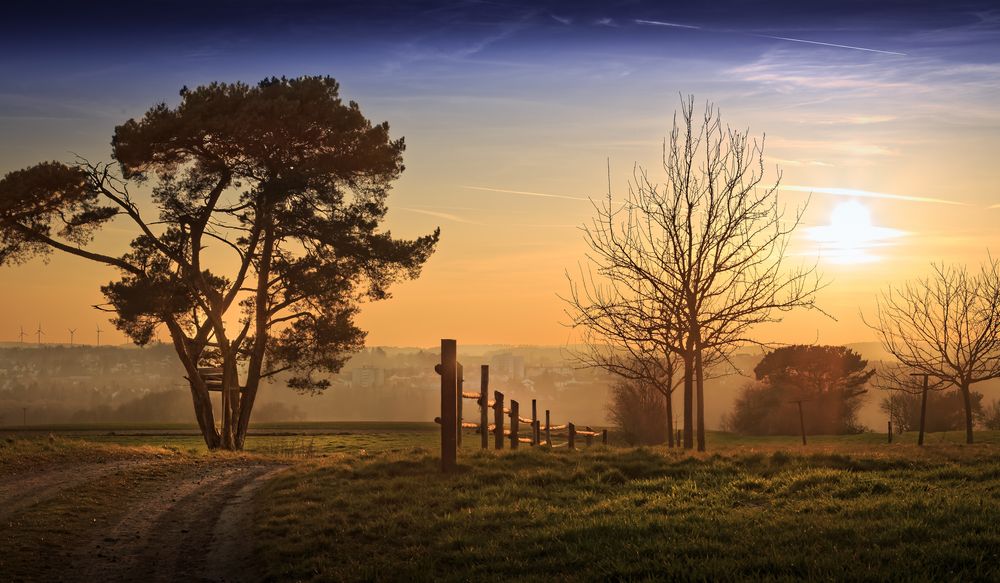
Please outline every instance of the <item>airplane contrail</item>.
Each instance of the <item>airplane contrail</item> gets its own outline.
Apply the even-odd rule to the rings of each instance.
[[[682,24],[662,21],[643,19],[635,19],[634,22],[641,25],[648,25],[700,30],[704,30],[708,32],[719,32],[733,34],[739,34],[757,37],[823,46],[892,55],[902,56],[906,56],[906,53],[832,43],[788,37],[732,31],[707,29],[700,26]]]
[[[681,24],[661,21],[638,19],[634,21],[639,24],[673,27],[680,28],[701,30],[703,28],[699,26]]]
[[[920,202],[964,206],[968,206],[967,203],[950,200],[906,195],[902,195],[869,191],[846,188],[824,187],[816,187],[792,185],[780,185],[778,189],[786,191],[828,194],[838,196],[845,196],[863,198],[870,198],[905,201],[912,202]]]
[[[757,37],[773,39],[824,46],[849,49],[891,55],[906,56],[906,53],[876,49],[831,43],[786,37],[757,34],[753,34]]]
[[[456,222],[470,224],[482,224],[451,213],[406,207],[396,207],[397,209],[410,212],[421,214],[453,221]]]
[[[502,193],[549,198],[584,201],[590,201],[590,198],[556,194],[532,192],[484,187],[463,185],[461,188],[481,191]]]

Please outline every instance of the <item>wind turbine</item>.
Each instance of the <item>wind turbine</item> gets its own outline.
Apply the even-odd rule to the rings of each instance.
[[[68,330],[70,334],[70,347],[72,348],[74,344],[74,336],[76,329],[68,329]]]
[[[24,339],[26,335],[23,326],[21,326],[19,335],[20,339],[20,342],[23,346],[24,342]]]
[[[100,344],[100,338],[101,330],[99,324],[98,324],[96,329],[97,337],[97,345],[99,348]]]
[[[36,332],[37,341],[39,348],[41,345],[41,336],[45,335],[44,334],[42,330],[41,324],[39,322],[38,328]]]

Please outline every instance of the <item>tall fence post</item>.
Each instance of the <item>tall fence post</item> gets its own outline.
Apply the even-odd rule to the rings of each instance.
[[[457,342],[453,339],[441,339],[441,361],[439,373],[441,377],[441,457],[442,471],[446,472],[453,471],[456,465],[457,451],[457,398],[458,394],[457,367]]]
[[[568,450],[575,450],[576,430],[574,423],[568,423]]]
[[[462,439],[463,427],[462,429],[463,417],[464,389],[464,373],[462,363],[457,363],[457,397],[456,401],[457,409],[456,438],[456,447],[460,448],[462,444]]]
[[[481,449],[488,449],[489,441],[489,424],[488,409],[489,405],[488,398],[489,374],[489,365],[481,365],[480,413],[480,422],[481,444]]]
[[[891,420],[889,421],[888,422],[888,443],[892,444],[893,437],[892,424]]]
[[[517,449],[519,445],[519,405],[517,401],[511,399],[510,410],[510,415],[511,419],[510,428],[510,438],[511,442],[510,447],[512,449]]]
[[[590,426],[586,426],[585,429],[587,431],[587,435],[585,437],[585,441],[588,448],[592,446],[593,441],[593,437],[592,435],[593,431]]]
[[[532,445],[535,446],[539,445],[538,417],[537,414],[537,400],[532,398]]]
[[[545,435],[546,443],[550,448],[552,444],[551,439],[550,410],[545,410]]]
[[[504,442],[504,394],[498,391],[494,391],[494,398],[495,450],[502,450]]]

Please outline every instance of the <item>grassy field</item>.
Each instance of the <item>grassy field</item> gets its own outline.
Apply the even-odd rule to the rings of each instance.
[[[459,455],[460,472],[444,476],[438,470],[436,426],[428,424],[331,424],[291,436],[302,427],[261,427],[249,443],[255,460],[279,460],[290,468],[263,485],[254,495],[255,551],[262,578],[272,581],[387,580],[722,580],[743,579],[1000,581],[1000,432],[977,432],[977,445],[961,445],[961,432],[929,435],[924,449],[913,446],[913,434],[886,445],[884,434],[812,438],[806,448],[795,437],[752,438],[710,433],[708,454],[692,454],[665,448],[596,447],[576,452],[523,447],[518,452],[482,452],[470,446]],[[0,473],[17,466],[90,457],[163,456],[163,465],[142,468],[146,473],[189,472],[209,459],[197,443],[189,449],[153,447],[173,435],[155,435],[156,428],[61,428],[83,438],[23,438],[23,434],[0,439]],[[114,496],[126,496],[149,480],[140,476],[105,493],[98,484],[83,490],[85,503],[112,513]],[[31,535],[41,541],[73,540],[71,530],[48,535],[41,527]],[[90,520],[68,498],[52,508]],[[314,448],[282,447],[283,440],[311,440]]]
[[[433,423],[405,422],[319,422],[315,423],[275,423],[254,425],[246,444],[246,452],[275,455],[318,456],[328,454],[404,450],[420,447],[430,448],[438,444],[440,427]],[[6,434],[29,437],[45,437],[50,434],[95,443],[125,446],[153,446],[180,450],[190,454],[206,454],[207,450],[195,424],[122,424],[108,425],[77,424],[64,425],[0,428],[0,435]]]

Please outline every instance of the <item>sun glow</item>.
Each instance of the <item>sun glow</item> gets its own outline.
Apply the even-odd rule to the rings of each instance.
[[[852,200],[837,205],[832,211],[829,224],[807,228],[807,233],[810,239],[819,243],[821,256],[835,263],[846,264],[869,263],[879,261],[881,257],[870,252],[873,249],[891,245],[893,240],[906,235],[904,231],[874,225],[868,208],[858,201]]]

